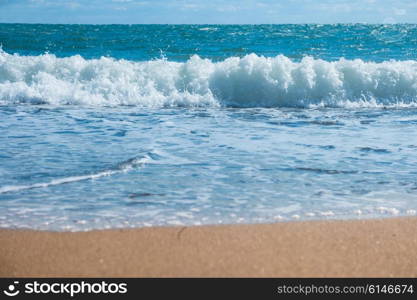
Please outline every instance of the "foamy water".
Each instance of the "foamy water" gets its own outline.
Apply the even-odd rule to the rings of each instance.
[[[213,62],[195,55],[185,62],[174,62],[161,59],[143,62],[120,60],[104,57],[97,59],[85,59],[78,55],[66,58],[58,58],[52,54],[33,56],[11,55],[3,51],[0,54],[0,98],[3,105],[24,103],[33,104],[102,106],[132,105],[151,108],[172,107],[303,107],[415,107],[417,103],[417,62],[413,60],[405,61],[366,62],[360,59],[352,60],[341,59],[331,62],[306,56],[299,62],[295,62],[285,56],[267,57],[250,54],[243,57],[231,57],[219,62]]]
[[[129,227],[270,222],[341,218],[345,219],[415,215],[417,210],[416,182],[417,144],[414,134],[417,128],[417,28],[413,25],[335,25],[219,26],[104,26],[0,24],[0,148],[0,227],[58,230],[82,230]]]

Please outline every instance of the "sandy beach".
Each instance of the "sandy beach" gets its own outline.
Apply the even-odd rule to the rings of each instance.
[[[47,232],[24,230],[0,230],[0,276],[5,277],[69,277],[262,277],[417,277],[417,218],[403,218],[363,220],[294,222],[270,224],[218,226],[147,228],[97,231],[72,233],[68,232]]]

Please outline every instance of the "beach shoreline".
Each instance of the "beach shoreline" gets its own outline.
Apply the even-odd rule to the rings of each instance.
[[[197,226],[191,227],[157,227],[130,229],[95,230],[86,232],[58,232],[6,229],[0,229],[0,277],[417,277],[417,217],[383,218],[382,219],[285,222],[270,224]]]

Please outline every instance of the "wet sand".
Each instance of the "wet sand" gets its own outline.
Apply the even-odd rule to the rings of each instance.
[[[48,232],[24,230],[0,230],[0,277],[203,277],[401,277],[417,277],[417,218],[411,217],[402,218],[363,220],[294,222],[270,224],[183,227],[162,227],[82,232]]]

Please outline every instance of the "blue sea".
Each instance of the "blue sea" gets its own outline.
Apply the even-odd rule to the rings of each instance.
[[[417,208],[417,25],[404,24],[384,25],[349,24],[315,25],[56,25],[0,24],[0,227],[67,231],[152,226],[251,223],[322,219],[349,219],[415,215]]]

